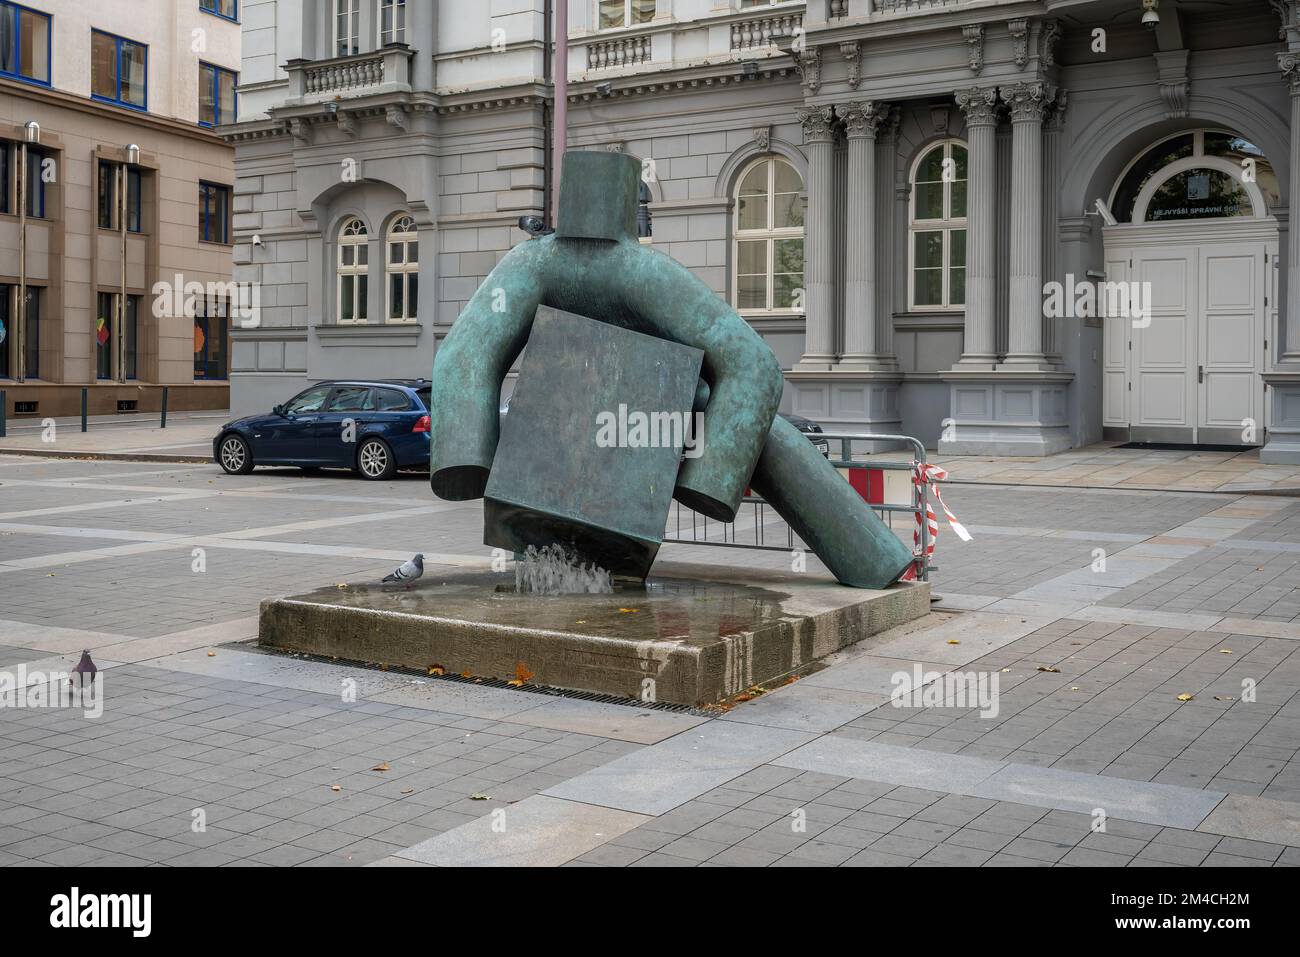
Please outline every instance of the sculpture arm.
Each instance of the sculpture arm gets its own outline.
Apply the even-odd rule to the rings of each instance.
[[[518,244],[496,266],[468,302],[434,355],[430,409],[430,485],[437,496],[456,501],[483,497],[499,436],[499,404],[501,383],[526,342],[541,295],[541,264],[544,258],[544,240],[535,240]]]

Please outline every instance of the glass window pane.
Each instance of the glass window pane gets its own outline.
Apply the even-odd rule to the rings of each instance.
[[[356,246],[357,262],[360,265],[366,265],[368,262],[368,245],[363,243]]]
[[[20,16],[19,49],[19,71],[23,76],[43,82],[50,82],[49,61],[49,18],[30,11],[22,11]]]
[[[952,230],[949,235],[950,249],[950,266],[966,266],[966,241],[967,235],[965,230]]]
[[[345,266],[350,266],[354,264],[355,258],[355,246],[348,244],[340,244],[341,264]]]
[[[102,228],[112,228],[115,215],[115,202],[114,189],[116,176],[115,170],[109,163],[101,161],[98,165],[98,226]]]
[[[747,196],[743,194],[738,198],[738,228],[742,230],[757,229],[766,229],[768,225],[767,200],[766,194],[752,194]]]
[[[935,306],[942,305],[942,270],[936,269],[924,269],[914,271],[914,303],[919,306]]]
[[[340,286],[340,294],[339,313],[341,321],[350,321],[354,319],[355,285],[355,277],[346,275],[341,277]]]
[[[738,308],[745,309],[762,309],[767,307],[766,298],[766,291],[767,277],[763,275],[755,275],[753,276],[739,276],[738,281]]]
[[[799,193],[793,192],[791,193],[777,193],[774,197],[774,228],[795,228],[804,226],[803,215],[803,204]]]
[[[656,5],[655,0],[630,0],[631,11],[632,15],[632,22],[636,24],[647,23],[653,19]]]
[[[789,163],[774,159],[774,188],[777,193],[798,192],[802,190],[803,185],[798,173]]]
[[[367,294],[368,292],[368,281],[365,275],[358,276],[357,291],[356,314],[358,319],[363,321],[368,318]]]
[[[399,265],[403,263],[403,243],[397,242],[389,243],[389,249],[390,263],[394,265]]]
[[[1234,176],[1213,169],[1193,169],[1182,172],[1161,185],[1152,196],[1146,215],[1147,222],[1156,222],[1214,218],[1228,218],[1253,215],[1253,207],[1245,190]]]
[[[142,45],[123,41],[121,54],[123,75],[121,93],[123,101],[135,106],[142,107],[146,106],[147,88],[147,51]]]
[[[742,275],[765,274],[767,270],[766,241],[742,241],[737,244],[738,256],[738,273]]]
[[[803,239],[774,240],[774,273],[802,273],[804,264]]]
[[[18,12],[16,8],[8,7],[0,7],[0,71],[8,73],[15,73],[17,66],[14,57],[15,50],[12,39],[16,34],[18,18]]]
[[[919,269],[924,268],[941,268],[943,264],[943,231],[933,231],[931,232],[919,232],[914,235],[914,267]]]
[[[92,33],[92,94],[116,100],[117,94],[117,59],[116,46],[113,38],[101,33]]]
[[[413,264],[418,262],[418,241],[406,242],[406,262]]]
[[[219,123],[228,124],[236,121],[235,75],[228,71],[219,71]]]
[[[399,319],[403,317],[403,278],[401,274],[390,275],[390,302],[389,319]]]
[[[625,6],[625,0],[600,0],[599,7],[599,29],[606,29],[624,26]]]
[[[918,182],[915,187],[915,220],[943,220],[943,200],[944,184],[940,182],[928,183]]]
[[[216,120],[216,103],[214,97],[214,69],[210,66],[200,64],[199,94],[199,122],[215,126]]]
[[[803,277],[801,273],[793,274],[777,274],[774,278],[774,309],[791,309],[803,306],[803,296],[799,297],[800,301],[796,303],[796,292],[802,289],[803,283]]]
[[[414,273],[407,274],[407,316],[411,318],[416,318],[418,311],[418,275]]]
[[[966,272],[965,268],[958,268],[950,271],[949,277],[950,291],[950,305],[965,305],[965,280]]]
[[[968,180],[968,153],[967,148],[954,144],[952,148],[952,157],[955,167],[955,179],[961,181]]]
[[[956,181],[951,184],[951,196],[950,201],[951,205],[950,216],[955,219],[965,218],[967,214],[967,181]]]
[[[938,146],[929,152],[918,165],[916,177],[916,182],[941,182],[944,156],[944,146]]]

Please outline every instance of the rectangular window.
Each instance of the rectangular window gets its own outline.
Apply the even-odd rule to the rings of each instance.
[[[229,243],[229,235],[230,187],[200,181],[199,188],[199,238],[206,242]]]
[[[120,164],[100,159],[98,167],[97,202],[97,223],[100,228],[117,229],[120,225],[118,218],[118,189]],[[127,173],[127,230],[136,234],[141,231],[142,217],[141,211],[142,175],[140,169],[128,168]]]
[[[92,32],[92,96],[100,100],[142,110],[147,109],[147,47],[141,43],[96,30]]]
[[[50,58],[51,16],[4,0],[0,0],[0,75],[46,85],[50,84]]]
[[[117,308],[119,295],[100,291],[97,297],[97,312],[95,332],[96,372],[97,378],[103,380],[114,380],[113,353],[115,345],[112,332],[118,321]],[[138,374],[138,325],[140,296],[129,294],[126,298],[124,357],[126,379],[136,379]]]
[[[237,73],[211,64],[201,62],[199,66],[200,73],[199,88],[199,124],[208,127],[212,127],[237,122],[237,99],[236,88],[238,81]]]
[[[237,0],[200,0],[199,5],[201,10],[234,21],[238,20],[238,5]]]
[[[26,355],[25,374],[26,378],[39,378],[40,368],[39,358],[40,354],[40,322],[41,288],[28,286],[26,292],[26,310],[24,344],[24,351]]]
[[[10,360],[11,340],[10,332],[11,324],[10,310],[11,306],[11,286],[4,284],[0,284],[0,379],[7,379],[12,377]]]
[[[348,56],[358,54],[359,48],[360,0],[333,0],[335,52],[336,56]]]
[[[610,29],[637,25],[651,22],[654,18],[656,5],[655,0],[598,0],[598,17],[599,29]]]
[[[223,380],[227,378],[227,303],[223,300],[202,300],[197,301],[194,323],[194,376],[195,380],[212,379]]]
[[[381,0],[379,24],[379,43],[381,47],[391,43],[404,43],[406,39],[406,0]]]
[[[9,143],[0,141],[0,213],[8,215],[11,211],[11,197],[13,185],[13,167],[11,155],[12,151]]]
[[[46,175],[53,175],[54,159],[45,151],[28,146],[27,151],[26,180],[26,213],[30,218],[46,218]]]

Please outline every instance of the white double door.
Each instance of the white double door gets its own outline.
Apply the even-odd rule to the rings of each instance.
[[[1134,438],[1213,444],[1262,444],[1265,430],[1264,369],[1269,331],[1275,328],[1277,229],[1272,221],[1245,220],[1187,224],[1156,224],[1111,227],[1106,230],[1106,282],[1139,283],[1148,315],[1104,317],[1103,418],[1106,427],[1128,427]]]

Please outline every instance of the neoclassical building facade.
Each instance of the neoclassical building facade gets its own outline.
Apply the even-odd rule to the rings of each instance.
[[[1300,247],[1288,239],[1299,154],[1300,30],[1295,0],[569,0],[569,148],[622,150],[643,161],[643,240],[686,264],[742,314],[774,349],[788,379],[783,407],[838,430],[905,431],[948,453],[1044,455],[1106,439],[1263,447],[1266,461],[1300,461],[1300,296],[1287,292]],[[262,325],[231,333],[232,403],[238,412],[266,408],[308,382],[338,376],[427,376],[437,345],[483,277],[513,243],[527,241],[517,217],[550,213],[553,64],[545,43],[554,1],[244,0],[240,123],[226,134],[236,149],[235,229],[237,277],[261,284]]]

